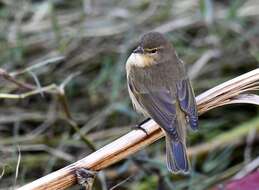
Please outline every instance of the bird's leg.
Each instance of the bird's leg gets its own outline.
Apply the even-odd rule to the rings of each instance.
[[[76,171],[75,171],[78,184],[82,186],[84,188],[82,189],[88,190],[92,190],[93,183],[97,172],[95,171],[90,170],[83,168],[77,168]]]
[[[142,127],[142,125],[149,121],[150,120],[151,120],[150,116],[149,118],[147,118],[135,126],[137,128],[135,129],[140,129],[141,130],[147,135],[148,135],[147,131]]]

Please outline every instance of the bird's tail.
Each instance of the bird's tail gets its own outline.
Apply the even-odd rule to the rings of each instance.
[[[174,173],[184,173],[184,174],[188,173],[190,168],[189,165],[189,161],[187,156],[185,143],[179,140],[177,141],[175,141],[167,135],[166,138],[166,148],[167,162],[167,166],[170,171]]]

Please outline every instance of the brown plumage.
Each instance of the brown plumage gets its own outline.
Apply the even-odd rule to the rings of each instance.
[[[167,163],[168,169],[172,172],[180,172],[185,173],[189,171],[189,161],[186,152],[186,145],[185,141],[186,131],[186,126],[189,125],[192,129],[196,130],[198,126],[198,118],[195,97],[189,80],[181,60],[177,56],[173,47],[167,39],[162,34],[155,32],[151,32],[146,34],[142,37],[138,47],[133,52],[127,61],[126,66],[129,93],[134,107],[137,111],[156,121],[166,133],[166,143]]]

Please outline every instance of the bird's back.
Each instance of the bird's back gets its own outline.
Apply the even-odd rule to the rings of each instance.
[[[150,90],[154,91],[159,90],[162,88],[175,92],[176,92],[176,82],[185,79],[187,79],[187,75],[186,75],[183,63],[177,59],[176,55],[172,51],[171,54],[168,58],[161,61],[156,64],[146,67],[143,68],[141,67],[132,66],[129,73],[128,74],[128,80],[130,77],[130,79],[134,84],[134,81],[138,81],[135,85],[137,91],[141,93],[145,93],[150,91]]]

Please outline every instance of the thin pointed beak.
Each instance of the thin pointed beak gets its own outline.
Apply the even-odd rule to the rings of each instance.
[[[144,49],[140,46],[139,46],[132,52],[134,53],[138,54],[136,53],[143,54],[144,53]]]

